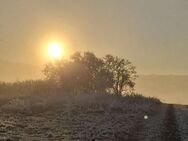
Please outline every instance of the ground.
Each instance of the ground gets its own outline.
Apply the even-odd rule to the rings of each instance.
[[[69,98],[63,97],[57,98],[51,97],[45,98],[40,96],[36,98],[26,97],[28,98],[22,97],[9,99],[1,105],[0,112],[0,140],[19,141],[93,141],[169,141],[169,139],[175,139],[173,141],[188,141],[188,107],[180,105],[172,105],[156,103],[151,100],[146,100],[142,97],[137,99],[132,97],[122,99],[120,98],[109,98],[105,96],[99,97],[93,96],[78,98]],[[55,103],[50,103],[51,100]]]

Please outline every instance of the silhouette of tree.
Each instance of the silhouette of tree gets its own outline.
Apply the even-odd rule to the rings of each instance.
[[[128,61],[124,61],[126,60],[116,57],[111,56],[113,55],[108,55],[103,59],[96,57],[94,53],[89,52],[85,52],[82,54],[79,52],[75,52],[71,57],[69,61],[60,61],[53,64],[47,64],[43,72],[47,79],[51,81],[55,82],[65,91],[76,93],[104,93],[110,90],[117,95],[121,95],[128,91],[129,90],[134,88],[134,80],[136,77],[135,67]]]
[[[105,92],[108,87],[109,89],[112,85],[112,79],[111,81],[112,76],[110,72],[104,68],[104,63],[102,59],[96,57],[95,54],[94,54],[90,52],[84,52],[83,56],[82,54],[78,52],[77,52],[71,56],[72,61],[78,63],[82,64],[85,69],[85,74],[83,75],[87,75],[87,84],[85,88],[86,91],[89,92],[96,93]]]
[[[105,68],[109,70],[113,75],[113,86],[112,91],[117,95],[123,95],[132,91],[135,85],[134,79],[135,80],[137,76],[136,74],[135,67],[136,66],[133,66],[131,62],[122,58],[117,57],[117,56],[115,57],[111,55],[106,55],[104,58]]]
[[[56,81],[58,76],[57,75],[57,69],[58,69],[56,64],[48,63],[47,65],[46,63],[45,69],[44,67],[43,73],[46,77],[46,79],[52,81]]]
[[[59,82],[60,86],[65,90],[76,93],[86,92],[87,90],[89,78],[89,73],[86,69],[84,65],[78,62],[68,62],[60,69],[59,74],[60,75]]]

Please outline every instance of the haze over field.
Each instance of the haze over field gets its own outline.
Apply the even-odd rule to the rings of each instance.
[[[50,61],[49,56],[47,56],[47,45],[51,42],[57,41],[63,45],[63,57],[66,58],[75,51],[90,51],[95,52],[97,56],[102,56],[109,53],[115,55],[123,57],[130,60],[137,68],[137,73],[146,75],[155,74],[160,76],[142,76],[137,79],[137,91],[149,96],[155,96],[160,98],[166,102],[181,103],[188,104],[186,100],[188,91],[186,88],[188,82],[187,77],[182,75],[188,75],[188,59],[187,55],[188,49],[187,47],[188,43],[188,1],[182,0],[159,0],[155,1],[147,0],[115,0],[95,0],[91,1],[85,0],[41,0],[37,1],[13,0],[0,0],[0,81],[13,81],[29,79],[37,79],[44,78],[41,71],[46,63]],[[170,76],[172,74],[175,76]]]
[[[152,96],[156,97],[160,99],[164,102],[170,103],[187,104],[188,102],[188,75],[184,76],[185,75],[139,75],[136,82],[136,88],[135,86],[136,91],[146,96]],[[11,74],[12,69],[9,67],[2,69],[1,68],[0,80],[7,80],[8,82],[25,80],[26,79],[34,79],[32,78],[38,79],[42,77],[44,77],[41,71],[41,73],[37,72],[41,70],[35,71],[39,68],[36,66],[30,66],[23,64],[16,64],[13,66],[17,66],[15,70],[15,74]],[[23,71],[25,67],[30,67],[30,69]],[[11,73],[9,74],[11,75],[7,75],[7,72]]]
[[[145,95],[146,96],[153,96],[158,98],[162,100],[161,101],[168,103],[169,103],[188,104],[188,75],[140,75],[136,82],[136,91],[137,91]]]
[[[26,141],[30,140],[41,141],[55,140],[62,141],[139,141],[188,141],[188,59],[187,55],[188,35],[188,0],[0,0],[0,121],[0,141]]]

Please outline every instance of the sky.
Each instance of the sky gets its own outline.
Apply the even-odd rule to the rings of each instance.
[[[140,75],[138,79],[136,81],[135,89],[137,93],[143,94],[145,96],[150,97],[154,97],[158,98],[163,102],[168,103],[172,103],[188,105],[188,76],[178,75]]]
[[[163,74],[188,75],[188,59],[187,55],[188,49],[188,8],[188,0],[0,0],[0,66],[4,76],[11,76],[10,80],[15,80],[23,78],[36,77],[40,77],[41,71],[44,65],[48,60],[45,55],[46,51],[46,44],[52,40],[57,40],[65,44],[65,53],[68,55],[75,51],[91,51],[100,56],[107,54],[111,54],[123,57],[130,60],[137,68],[138,74]],[[3,80],[10,79],[7,77],[2,77]],[[11,70],[14,69],[14,74]]]

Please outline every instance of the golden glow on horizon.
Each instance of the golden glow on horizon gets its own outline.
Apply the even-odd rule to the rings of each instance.
[[[52,59],[61,59],[63,56],[63,50],[62,46],[58,43],[56,42],[54,42],[48,45],[48,56]]]

